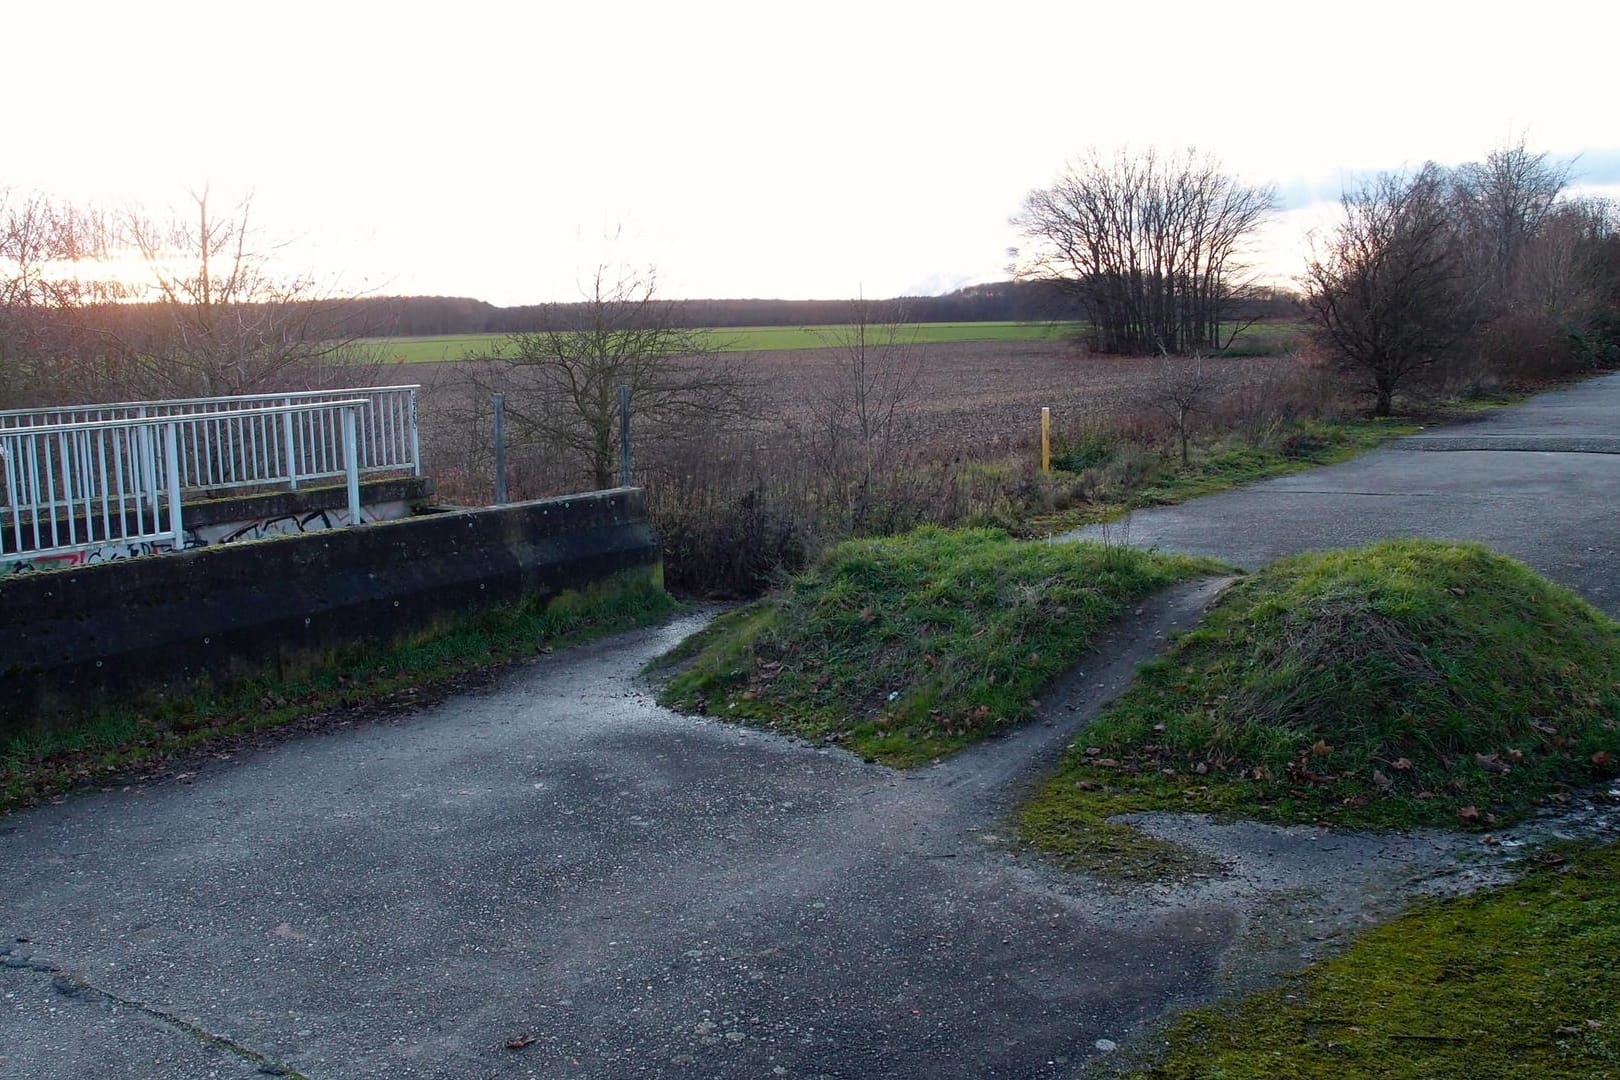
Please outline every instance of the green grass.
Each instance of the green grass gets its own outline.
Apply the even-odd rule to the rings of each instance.
[[[1414,433],[1422,427],[1416,420],[1395,418],[1329,421],[1305,420],[1291,424],[1259,442],[1230,436],[1194,445],[1187,465],[1172,451],[1136,446],[1105,431],[1082,432],[1054,446],[1052,483],[1060,493],[1066,490],[1074,497],[1062,509],[1030,515],[1018,528],[1023,535],[1039,536],[1116,519],[1139,507],[1174,504],[1255,481],[1349,460],[1394,438]]]
[[[1520,819],[1539,804],[1614,773],[1620,758],[1620,627],[1571,593],[1479,545],[1396,539],[1362,548],[1286,558],[1234,585],[1195,630],[1178,640],[1166,656],[1142,667],[1130,688],[1072,744],[1057,773],[1017,814],[1026,839],[1086,869],[1092,830],[1116,812],[1151,809],[1192,810],[1372,828],[1430,826],[1487,827]]]
[[[1170,781],[1146,776],[1140,785],[1126,787],[1069,777],[1069,788],[1058,790],[1052,783],[1016,810],[1014,824],[1021,837],[1063,868],[1086,873],[1107,882],[1134,884],[1181,879],[1194,874],[1216,874],[1223,868],[1220,860],[1178,843],[1158,839],[1131,825],[1111,820],[1116,815],[1164,808],[1179,791]],[[1197,810],[1210,809],[1201,803]]]
[[[1073,663],[1097,632],[1132,602],[1172,582],[1221,569],[1212,562],[1088,544],[1050,544],[1016,540],[996,530],[951,531],[929,527],[897,537],[843,542],[779,594],[725,615],[666,661],[690,664],[665,685],[660,699],[669,706],[843,744],[868,759],[906,767],[949,753],[1026,718],[1041,687]]]
[[[657,582],[642,572],[599,584],[586,592],[567,592],[542,605],[527,604],[496,609],[443,625],[388,646],[357,645],[314,659],[302,675],[280,679],[266,677],[96,712],[13,736],[0,746],[0,810],[33,801],[193,748],[348,709],[395,704],[403,707],[429,701],[455,677],[606,634],[658,622],[680,607]]]
[[[1162,1036],[1163,1054],[1156,1064],[1131,1075],[1158,1080],[1268,1080],[1275,1077],[1328,1080],[1377,1077],[1416,1080],[1587,1078],[1620,1076],[1620,893],[1620,847],[1545,854],[1542,865],[1511,886],[1420,907],[1358,939],[1345,954],[1313,966],[1282,987],[1182,1015]]]
[[[1166,461],[1164,469],[1137,490],[1133,506],[1168,505],[1271,476],[1283,475],[1348,460],[1393,438],[1414,433],[1421,428],[1416,422],[1397,419],[1300,422],[1267,446],[1231,442],[1218,443],[1184,465],[1175,456]]]
[[[1078,323],[1041,321],[907,323],[898,327],[899,341],[918,345],[976,342],[1022,342],[1061,341],[1074,335],[1081,328]],[[765,352],[824,348],[838,345],[850,327],[837,325],[773,326],[704,328],[694,333],[704,348],[720,352]],[[365,338],[357,344],[378,349],[384,362],[444,362],[487,356],[508,338],[504,333]],[[1231,345],[1218,354],[1223,357],[1274,356],[1294,351],[1298,346],[1303,328],[1295,323],[1258,323],[1240,332]]]
[[[1060,340],[1075,331],[1074,323],[1006,322],[924,323],[906,324],[899,328],[899,341],[914,344],[941,344],[967,342],[1014,342]],[[704,347],[721,352],[761,352],[824,348],[838,345],[848,326],[707,328],[694,332]],[[362,344],[380,349],[385,361],[406,363],[452,361],[487,355],[507,339],[503,333],[366,339]]]

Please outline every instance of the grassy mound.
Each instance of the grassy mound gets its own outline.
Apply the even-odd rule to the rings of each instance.
[[[1214,1077],[1266,1080],[1279,1076],[1332,1078],[1597,1077],[1620,1073],[1620,972],[1611,961],[1620,946],[1620,847],[1545,854],[1542,866],[1512,886],[1427,905],[1361,937],[1345,954],[1315,965],[1289,984],[1233,1003],[1194,1010],[1173,1023],[1160,1040],[1165,1052],[1155,1065],[1131,1076],[1172,1080]]]
[[[1143,667],[1132,687],[1073,744],[1058,774],[1021,812],[1023,828],[1037,844],[1082,857],[1087,827],[1109,814],[1140,809],[1231,811],[1286,820],[1325,819],[1356,826],[1489,825],[1523,816],[1534,806],[1615,771],[1620,749],[1620,627],[1564,589],[1477,545],[1404,540],[1283,560],[1232,587],[1198,630],[1182,637],[1166,657]]]
[[[916,764],[965,745],[1028,716],[1034,693],[1074,661],[1098,631],[1133,601],[1178,580],[1219,570],[1212,562],[1086,544],[1050,544],[1015,540],[998,531],[922,529],[899,537],[846,542],[780,594],[729,614],[674,652],[667,661],[696,659],[664,687],[663,704],[845,744],[865,757],[896,765]]]

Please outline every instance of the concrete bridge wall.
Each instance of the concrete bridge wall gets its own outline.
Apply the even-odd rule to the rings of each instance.
[[[199,683],[298,670],[336,648],[356,642],[397,640],[449,619],[505,604],[546,599],[612,579],[661,584],[659,547],[639,489],[622,489],[492,508],[442,511],[395,521],[0,578],[0,736],[96,707],[145,695],[186,692]]]

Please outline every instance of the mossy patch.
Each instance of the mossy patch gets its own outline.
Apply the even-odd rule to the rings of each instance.
[[[1282,987],[1184,1014],[1156,1042],[1163,1050],[1157,1063],[1131,1075],[1158,1080],[1266,1080],[1281,1076],[1327,1080],[1372,1077],[1418,1080],[1492,1078],[1584,1078],[1620,1075],[1620,913],[1620,848],[1547,852],[1538,868],[1511,886],[1422,906],[1360,938],[1344,954],[1313,966]]]
[[[690,665],[668,682],[660,699],[667,705],[840,743],[868,758],[900,766],[923,763],[1027,718],[1038,690],[1077,659],[1101,628],[1122,613],[1127,605],[1176,581],[1222,570],[1213,562],[1086,543],[1056,544],[1021,541],[994,530],[946,530],[928,527],[902,536],[842,543],[780,593],[728,615],[679,652]]]

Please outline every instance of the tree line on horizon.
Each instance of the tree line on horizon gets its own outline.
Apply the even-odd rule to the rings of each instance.
[[[1272,188],[1242,183],[1205,152],[1088,154],[1072,162],[1047,186],[1032,190],[1013,222],[1027,242],[1012,253],[1011,280],[969,286],[944,295],[859,301],[872,323],[1074,320],[1091,350],[1123,354],[1203,355],[1221,353],[1245,324],[1266,316],[1308,319],[1318,348],[1360,378],[1378,413],[1389,411],[1395,392],[1470,363],[1551,372],[1615,362],[1620,346],[1620,215],[1615,203],[1570,195],[1571,167],[1519,142],[1462,165],[1383,174],[1344,194],[1339,223],[1317,238],[1294,293],[1261,280],[1251,262],[1256,233],[1276,207]],[[0,406],[119,396],[182,396],[283,388],[362,361],[366,337],[480,334],[515,335],[578,330],[595,324],[601,299],[504,307],[465,297],[373,297],[336,294],[311,276],[283,276],[253,230],[249,202],[218,208],[203,188],[180,215],[110,214],[0,187]],[[851,301],[723,298],[659,301],[657,318],[664,328],[837,325],[847,322]],[[121,259],[145,267],[145,281],[120,280],[104,269]]]
[[[407,337],[487,333],[506,334],[576,327],[588,323],[594,300],[502,306],[471,298],[432,296],[388,296],[349,300],[340,306],[353,312],[346,320],[369,326],[371,335]],[[1047,320],[1070,320],[1083,316],[1070,297],[1042,282],[1007,281],[967,286],[939,296],[913,296],[867,301],[877,319],[895,322],[969,322]],[[664,318],[683,328],[837,325],[847,321],[851,299],[707,298],[667,300]]]
[[[506,306],[460,297],[404,296],[352,301],[362,322],[374,327],[373,336],[425,336],[484,333],[519,333],[581,325],[588,319],[592,301]],[[883,323],[933,323],[1037,321],[1075,322],[1089,319],[1088,307],[1067,288],[1041,280],[1007,280],[966,286],[938,296],[909,296],[861,301],[873,321]],[[755,298],[669,300],[674,323],[687,328],[730,328],[760,326],[832,326],[847,323],[853,298],[804,300]],[[1298,297],[1288,289],[1269,287],[1246,297],[1240,306],[1245,316],[1286,317],[1298,315]]]

